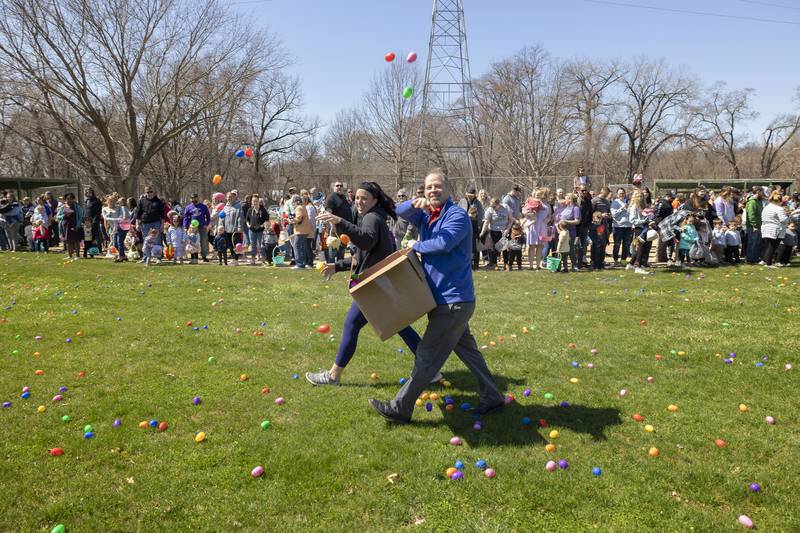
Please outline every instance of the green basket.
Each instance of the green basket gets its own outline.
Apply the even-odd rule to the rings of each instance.
[[[547,269],[552,272],[557,272],[560,266],[561,262],[561,258],[553,256],[548,256],[547,261]]]
[[[282,246],[276,246],[273,252],[272,257],[272,261],[274,266],[284,266],[285,256],[284,254],[286,252]]]

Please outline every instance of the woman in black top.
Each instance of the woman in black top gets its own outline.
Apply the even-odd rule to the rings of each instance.
[[[334,224],[338,233],[348,235],[352,245],[356,247],[355,257],[339,260],[334,264],[327,264],[322,274],[328,279],[336,272],[353,271],[353,280],[362,272],[390,255],[395,249],[387,223],[389,217],[396,220],[394,201],[383,192],[378,184],[373,182],[366,182],[361,184],[356,193],[355,205],[358,211],[358,221],[357,225],[331,213],[320,214],[317,218],[318,222]],[[354,301],[345,318],[341,339],[335,362],[329,371],[324,370],[314,373],[306,373],[307,380],[314,385],[339,385],[341,374],[356,351],[359,332],[368,322]],[[414,354],[420,341],[419,335],[409,325],[398,333]]]
[[[250,205],[245,214],[245,222],[251,249],[251,264],[255,265],[260,251],[264,253],[263,238],[265,225],[269,220],[269,216],[268,212],[261,203],[260,195],[254,194],[250,200]]]

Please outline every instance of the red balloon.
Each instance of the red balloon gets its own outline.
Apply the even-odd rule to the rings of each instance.
[[[319,326],[318,325],[317,330],[319,333],[326,334],[330,332],[330,325],[326,324],[323,324]]]
[[[418,56],[416,52],[410,52],[407,57],[407,61],[408,63],[412,63],[416,61]]]
[[[387,62],[392,62],[395,58],[396,56],[394,52],[388,52],[385,56],[386,63]]]
[[[245,157],[248,158],[252,157],[253,153],[252,149],[250,148],[246,148],[244,154],[245,152]]]

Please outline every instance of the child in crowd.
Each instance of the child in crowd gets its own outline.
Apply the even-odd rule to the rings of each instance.
[[[185,239],[185,252],[190,255],[190,264],[198,264],[198,255],[200,251],[200,236],[197,227],[191,224],[186,232]]]
[[[727,229],[724,227],[721,219],[714,219],[713,224],[711,247],[711,253],[718,262],[729,262],[727,255]]]
[[[138,261],[140,257],[139,251],[136,245],[136,231],[132,226],[125,238],[124,242],[126,249],[126,256],[129,261]]]
[[[591,250],[591,264],[592,268],[600,270],[604,269],[604,265],[606,249],[608,242],[607,226],[603,219],[603,213],[599,211],[594,211],[592,217],[592,222],[590,226]]]
[[[794,250],[797,245],[797,223],[793,221],[788,224],[786,232],[777,250],[777,264],[784,266],[789,266]]]
[[[167,245],[172,247],[173,252],[172,261],[174,265],[179,261],[181,265],[184,262],[185,250],[186,235],[180,223],[180,218],[177,213],[172,215],[172,225],[167,231],[166,242],[167,240]]]
[[[47,226],[43,220],[40,219],[33,222],[32,236],[33,248],[35,252],[48,252],[49,231]]]
[[[567,223],[564,221],[560,221],[557,226],[558,232],[558,242],[555,251],[560,258],[561,262],[560,261],[561,272],[568,273],[567,260],[569,256],[570,244],[570,236]]]
[[[478,214],[476,207],[470,207],[468,213],[472,230],[472,269],[476,271],[479,267],[479,261],[480,253],[478,249],[478,239],[480,232],[480,222],[477,218]]]
[[[87,254],[89,254],[89,249],[95,247],[95,240],[98,236],[93,235],[92,221],[91,217],[87,216],[83,220],[82,233],[83,231],[83,242],[84,246],[83,255],[84,258],[91,257]]]
[[[146,266],[150,266],[152,260],[155,259],[159,265],[161,262],[161,255],[163,251],[163,247],[160,239],[159,238],[159,233],[157,229],[153,228],[149,232],[147,236],[144,240],[143,249],[143,255]]]
[[[217,252],[219,263],[221,266],[223,263],[228,266],[227,248],[227,244],[224,227],[222,226],[218,226],[216,231],[216,235],[213,244],[214,248]]]
[[[734,220],[728,224],[728,229],[725,234],[726,243],[725,254],[725,262],[733,264],[737,264],[741,262],[740,256],[741,240],[741,234],[739,230],[738,221]]]
[[[509,247],[508,262],[506,266],[508,271],[512,271],[514,261],[516,261],[519,270],[522,270],[521,264],[522,262],[522,251],[526,244],[526,238],[522,231],[522,227],[518,222],[514,222],[512,225],[509,238]]]
[[[681,235],[678,252],[678,265],[691,264],[691,260],[689,256],[689,251],[693,245],[698,241],[698,234],[695,226],[696,222],[696,217],[693,215],[689,215],[684,221],[681,227]]]
[[[267,224],[264,234],[264,250],[266,263],[264,264],[272,265],[272,259],[274,251],[278,243],[278,236],[280,233],[280,226],[276,221],[271,224]]]

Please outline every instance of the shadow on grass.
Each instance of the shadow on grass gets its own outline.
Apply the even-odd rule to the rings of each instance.
[[[412,425],[416,427],[439,427],[446,424],[454,436],[458,435],[472,448],[478,448],[482,446],[523,446],[542,444],[550,440],[548,436],[550,431],[567,429],[577,433],[589,434],[594,441],[606,440],[605,430],[609,427],[621,424],[620,411],[614,408],[596,407],[581,405],[573,405],[568,407],[533,405],[522,405],[514,403],[505,406],[501,412],[480,418],[481,427],[478,431],[473,427],[478,418],[458,409],[447,413],[441,405],[443,419],[427,420],[424,408],[416,408],[414,415]],[[477,403],[477,396],[453,396],[457,406],[465,402]],[[537,424],[540,419],[547,421],[547,427],[542,428]],[[530,419],[528,426],[522,422],[525,417]],[[388,425],[399,430],[405,426]]]

